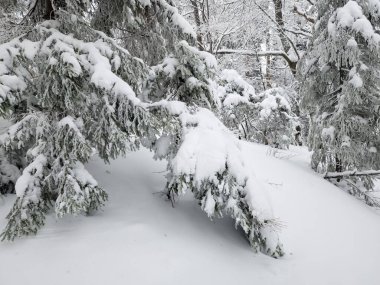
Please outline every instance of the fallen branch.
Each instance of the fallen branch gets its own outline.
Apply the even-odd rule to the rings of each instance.
[[[366,171],[354,171],[336,172],[329,172],[325,173],[324,178],[326,179],[330,179],[339,178],[357,176],[355,177],[366,176],[375,176],[380,175],[380,170],[368,170]]]

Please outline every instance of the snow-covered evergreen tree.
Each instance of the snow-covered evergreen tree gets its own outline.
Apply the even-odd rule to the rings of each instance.
[[[173,53],[177,44],[181,40],[185,40],[191,44],[195,43],[195,33],[191,25],[179,14],[177,9],[172,3],[172,1],[158,0],[138,0],[134,1],[114,0],[97,1],[98,7],[92,20],[94,28],[105,32],[107,35],[119,38],[128,51],[135,56],[143,59],[148,65],[155,65],[162,61],[169,53]]]
[[[201,207],[211,218],[229,215],[235,219],[237,226],[241,226],[255,251],[261,251],[274,257],[283,255],[282,247],[279,243],[277,237],[273,238],[275,221],[261,205],[255,203],[253,198],[248,198],[248,193],[257,193],[257,199],[263,195],[252,180],[251,174],[244,169],[238,140],[222,124],[210,110],[216,110],[219,103],[217,96],[211,84],[216,68],[216,60],[212,55],[190,46],[184,41],[180,41],[177,46],[174,53],[165,58],[162,63],[153,67],[148,82],[146,92],[149,98],[156,101],[149,106],[152,114],[152,124],[155,133],[149,137],[157,137],[158,139],[147,139],[151,144],[147,145],[155,150],[157,158],[168,158],[168,170],[167,197],[173,201],[176,196],[182,195],[190,190],[198,201]]]
[[[36,232],[43,224],[47,210],[54,204],[56,215],[88,213],[101,207],[107,199],[107,194],[84,168],[85,164],[94,153],[107,161],[136,148],[141,144],[155,150],[157,158],[168,158],[168,196],[182,194],[186,188],[191,190],[199,201],[203,210],[211,217],[227,214],[235,218],[236,224],[242,227],[254,249],[275,257],[283,254],[275,229],[275,221],[268,205],[256,203],[261,200],[260,187],[251,173],[245,169],[241,157],[239,142],[219,121],[211,111],[216,105],[215,97],[209,85],[209,79],[213,77],[216,62],[213,56],[197,50],[179,36],[192,37],[189,26],[170,4],[163,0],[109,1],[107,5],[115,5],[110,11],[123,7],[126,14],[121,14],[117,21],[104,18],[105,13],[97,10],[92,17],[86,9],[86,1],[76,0],[60,1],[33,1],[33,20],[37,23],[30,32],[0,46],[0,82],[1,114],[14,123],[1,138],[3,159],[1,165],[13,165],[7,169],[12,170],[1,178],[1,189],[12,189],[12,182],[18,198],[8,216],[8,224],[2,235],[3,239],[11,240],[16,237]],[[170,44],[160,51],[161,62],[151,68],[146,63],[153,63],[149,48],[141,49],[141,43],[127,45],[131,53],[117,43],[112,36],[119,33],[117,24],[143,33],[143,22],[152,23],[153,36],[166,37],[171,30],[175,34],[167,39]],[[44,19],[49,15],[51,20],[39,22],[38,8],[42,10]],[[100,1],[94,6],[101,9],[104,2]],[[157,14],[143,13],[152,8]],[[107,34],[94,29],[89,22],[96,26]],[[160,29],[156,25],[164,25],[166,32]],[[218,145],[212,145],[218,137]]]
[[[361,0],[352,1],[339,0],[329,1],[325,0],[316,2],[319,13],[309,51],[304,58],[300,67],[301,81],[301,94],[303,98],[303,106],[310,115],[309,147],[313,150],[312,167],[319,172],[334,171],[380,169],[380,138],[379,134],[380,126],[380,97],[379,93],[380,43],[380,36],[377,31],[380,23],[380,5],[379,1]],[[371,179],[367,177],[363,179],[367,187],[371,187]]]
[[[85,213],[98,209],[108,197],[83,167],[95,150],[106,161],[124,153],[136,145],[136,136],[140,134],[146,119],[146,114],[132,88],[139,90],[145,67],[141,61],[133,58],[107,37],[89,28],[74,16],[60,12],[61,21],[50,21],[40,24],[30,33],[1,46],[1,71],[2,109],[15,124],[2,136],[3,148],[8,162],[18,158],[17,166],[24,170],[14,186],[18,198],[8,218],[9,222],[3,237],[9,239],[35,231],[42,223],[43,212],[50,201],[54,201],[57,215]]]

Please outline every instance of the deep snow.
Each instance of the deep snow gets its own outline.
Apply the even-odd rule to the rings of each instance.
[[[140,151],[106,165],[95,158],[88,166],[89,170],[110,195],[110,199],[103,211],[88,217],[67,217],[57,220],[53,214],[48,217],[46,226],[35,236],[0,244],[0,285],[52,284],[57,285],[92,284],[166,284],[283,284],[302,285],[353,284],[380,285],[378,270],[380,251],[380,214],[337,188],[309,169],[309,154],[304,148],[293,148],[289,151],[270,152],[266,146],[244,143],[243,147],[250,167],[268,191],[275,214],[282,223],[280,237],[287,253],[284,258],[277,260],[252,252],[241,232],[235,230],[233,220],[226,218],[212,222],[189,195],[180,199],[174,209],[160,194],[165,184],[164,173],[165,163],[152,161],[152,154],[145,150]],[[13,194],[0,199],[0,228],[5,226],[4,218],[14,200]]]

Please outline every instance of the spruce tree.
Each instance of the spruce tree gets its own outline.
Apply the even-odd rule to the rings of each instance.
[[[108,35],[119,38],[123,45],[131,54],[142,59],[149,65],[155,65],[162,61],[167,55],[174,52],[177,44],[180,40],[186,40],[189,44],[194,45],[195,41],[195,33],[190,24],[179,14],[177,9],[173,4],[171,0],[140,0],[129,1],[121,0],[109,0],[107,1],[97,1],[98,8],[94,14],[92,21],[92,26],[96,29],[103,31]]]
[[[275,229],[275,220],[266,205],[256,204],[254,193],[260,196],[260,190],[242,162],[239,143],[212,113],[217,103],[209,81],[215,74],[216,60],[210,55],[191,46],[194,34],[189,25],[177,12],[175,8],[164,0],[110,1],[95,1],[96,12],[86,6],[87,1],[67,0],[63,1],[34,1],[30,19],[36,25],[31,31],[0,46],[0,77],[1,115],[14,123],[2,137],[2,165],[10,164],[15,171],[1,178],[1,189],[12,189],[13,182],[17,199],[8,216],[8,223],[2,235],[3,239],[12,240],[19,236],[35,233],[43,225],[47,210],[53,206],[58,217],[68,214],[87,214],[100,208],[107,199],[107,194],[86,170],[85,165],[92,155],[97,154],[106,162],[142,145],[155,150],[155,157],[168,159],[168,196],[180,195],[187,189],[191,190],[205,212],[211,217],[227,214],[235,218],[237,226],[241,226],[254,249],[275,257],[283,254]],[[121,46],[114,38],[126,29],[126,35],[144,33],[144,23],[149,23],[148,38],[164,38],[162,48],[157,50],[157,59],[149,53],[150,47],[133,41]],[[220,148],[213,147],[210,131],[219,138]],[[204,154],[213,153],[216,160],[211,165]],[[107,11],[112,12],[110,18],[106,17]]]
[[[319,172],[333,171],[380,169],[380,111],[379,79],[380,57],[380,36],[376,31],[380,23],[380,8],[378,2],[366,0],[347,1],[341,0],[329,1],[325,0],[316,2],[318,10],[318,19],[308,53],[304,57],[300,66],[302,106],[310,116],[310,129],[308,141],[310,147],[313,151],[312,162],[312,167]],[[362,180],[367,188],[372,187],[372,179],[365,176]]]
[[[106,161],[114,158],[139,145],[136,139],[144,128],[147,118],[146,112],[133,91],[141,89],[140,83],[145,73],[145,65],[115,44],[113,40],[89,27],[74,16],[58,10],[60,21],[49,21],[41,23],[29,33],[1,46],[1,68],[2,111],[6,117],[15,122],[2,137],[4,155],[7,162],[15,161],[14,166],[19,168],[22,173],[15,183],[15,190],[18,198],[8,217],[9,221],[2,238],[9,239],[35,232],[43,223],[45,213],[50,203],[54,203],[56,215],[88,213],[101,207],[108,196],[83,166],[95,151]],[[10,179],[2,179],[3,189]]]

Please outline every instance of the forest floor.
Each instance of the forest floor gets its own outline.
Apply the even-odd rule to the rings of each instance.
[[[174,208],[160,193],[165,187],[164,173],[165,163],[152,160],[152,154],[145,149],[106,165],[97,158],[90,162],[88,169],[109,193],[109,201],[101,212],[89,217],[67,217],[57,220],[53,213],[48,216],[45,227],[35,236],[0,244],[0,285],[17,285],[52,284],[56,285],[97,284],[189,285],[200,284],[242,284],[341,285],[380,285],[379,263],[380,259],[380,212],[373,209],[324,180],[309,168],[310,155],[305,148],[294,147],[287,151],[274,152],[261,145],[243,143],[243,148],[251,168],[265,187],[275,213],[282,225],[280,234],[286,253],[284,257],[276,260],[261,254],[255,254],[250,248],[241,231],[236,231],[232,220],[227,218],[210,221],[197,204],[190,194],[179,199]],[[4,228],[6,216],[15,198],[13,194],[0,199],[0,227]]]

